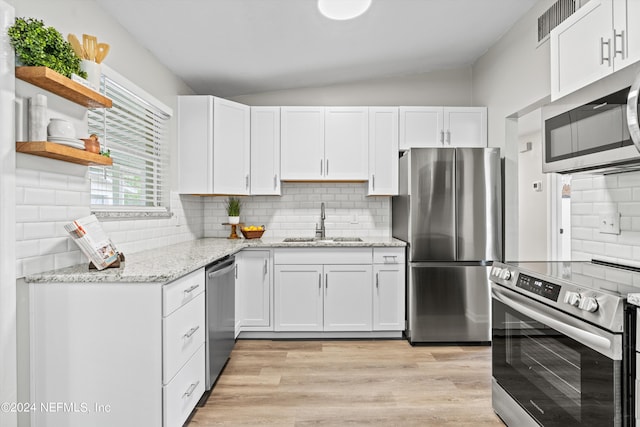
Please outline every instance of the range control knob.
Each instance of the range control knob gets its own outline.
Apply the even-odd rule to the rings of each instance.
[[[505,268],[505,270],[504,268],[500,274],[500,277],[505,280],[510,280],[512,276],[512,275],[511,271]]]
[[[580,294],[576,292],[573,292],[567,291],[564,297],[564,302],[568,304],[574,306],[578,308],[581,303],[582,298]]]
[[[578,307],[582,310],[589,312],[594,312],[598,310],[599,306],[597,301],[596,298],[592,297],[583,297],[580,301],[579,305]]]

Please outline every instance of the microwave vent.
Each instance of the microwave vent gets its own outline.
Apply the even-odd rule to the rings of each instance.
[[[574,0],[558,0],[548,9],[544,13],[538,17],[538,42],[543,41],[550,33],[553,29],[574,13],[579,6],[586,1]]]

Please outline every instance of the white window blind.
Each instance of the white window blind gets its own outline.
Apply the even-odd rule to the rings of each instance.
[[[127,87],[133,87],[131,83],[124,85],[105,73],[102,77],[101,92],[113,101],[113,108],[89,110],[88,117],[88,132],[98,135],[103,151],[109,150],[114,164],[110,167],[89,167],[91,186],[91,202],[93,210],[115,210],[126,211],[153,210],[169,205],[165,202],[167,175],[167,136],[170,114],[166,112],[167,107],[155,105],[157,100],[144,98],[144,91],[138,90],[143,96],[138,95]],[[119,75],[117,80],[123,80]]]

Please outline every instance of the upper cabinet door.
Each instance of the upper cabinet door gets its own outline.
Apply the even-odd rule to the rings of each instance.
[[[487,119],[487,111],[486,107],[444,107],[444,136],[445,146],[458,147],[487,147],[487,131],[486,127]]]
[[[444,139],[443,126],[443,111],[442,107],[400,107],[399,111],[400,117],[400,137],[399,146],[400,150],[406,150],[413,147],[439,147],[443,146]]]
[[[178,96],[178,124],[179,192],[185,194],[209,194],[213,192],[213,96]]]
[[[325,156],[324,179],[329,180],[367,180],[368,176],[368,107],[326,107],[325,112],[325,137],[324,146]]]
[[[614,51],[612,22],[613,18],[613,0],[590,0],[570,17],[555,28],[550,32],[551,70],[551,98],[555,100],[589,84],[613,72]]]
[[[614,13],[614,27],[612,51],[614,58],[614,68],[617,70],[635,63],[640,60],[640,1],[636,0],[615,0],[613,5]]]
[[[280,107],[251,107],[251,195],[281,195],[280,174]]]
[[[226,194],[249,195],[250,188],[250,107],[238,103],[215,97],[213,116],[214,126],[213,141],[213,158],[214,164],[213,171],[214,187],[214,194]]]
[[[325,165],[324,156],[324,107],[281,107],[281,175],[283,180],[322,180],[324,176]]]
[[[398,195],[398,107],[369,107],[369,162],[368,195]]]

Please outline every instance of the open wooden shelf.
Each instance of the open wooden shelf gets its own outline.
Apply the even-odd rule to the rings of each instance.
[[[16,152],[29,154],[70,162],[87,166],[111,166],[113,162],[111,158],[79,149],[47,141],[39,141],[35,142],[16,142]]]
[[[16,77],[85,107],[90,108],[112,108],[112,100],[95,91],[60,74],[46,67],[23,67],[16,67],[15,73]]]

